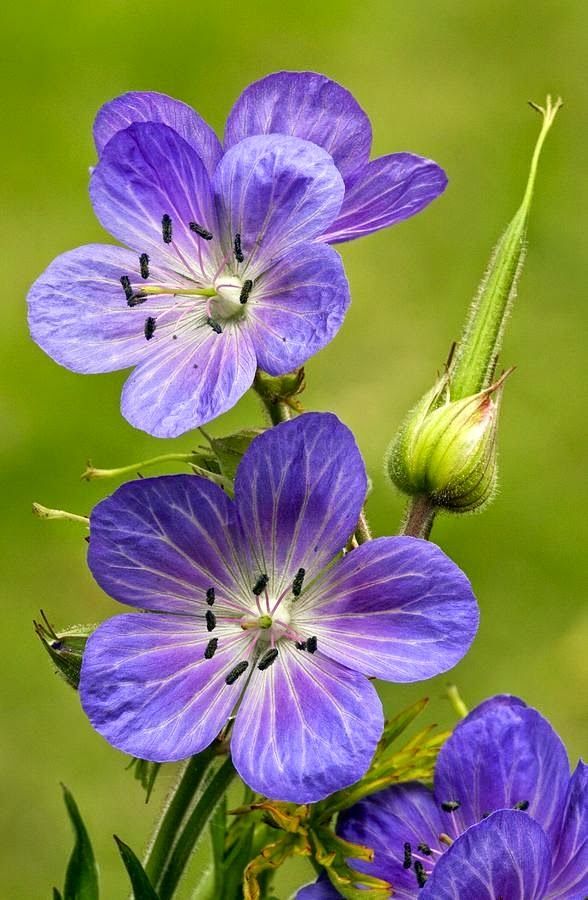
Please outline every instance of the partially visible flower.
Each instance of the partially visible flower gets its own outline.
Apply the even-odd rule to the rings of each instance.
[[[91,175],[90,196],[102,226],[130,249],[107,245],[87,245],[59,256],[32,287],[28,297],[31,336],[58,363],[80,373],[97,373],[137,366],[123,389],[122,412],[131,424],[159,437],[172,437],[207,422],[234,405],[252,383],[257,367],[277,377],[297,368],[332,339],[341,325],[349,302],[349,290],[339,255],[327,245],[379,230],[418,212],[445,188],[445,175],[434,162],[402,153],[368,162],[371,139],[369,120],[349,93],[337,84],[315,73],[276,73],[250,86],[237,102],[228,120],[224,152],[213,130],[187,105],[158,93],[127,93],[102,107],[93,128],[100,161]]]
[[[432,677],[456,664],[466,652],[477,630],[478,610],[467,578],[434,544],[406,537],[375,539],[339,556],[358,520],[367,489],[365,467],[350,431],[331,414],[307,414],[264,432],[251,443],[236,472],[234,503],[215,485],[196,476],[167,476],[127,483],[94,509],[90,522],[89,565],[98,583],[116,599],[146,612],[116,616],[99,627],[89,640],[83,658],[80,688],[82,704],[94,727],[113,745],[133,755],[158,762],[185,758],[209,746],[232,715],[231,752],[238,773],[253,789],[272,798],[301,803],[316,801],[357,781],[366,772],[383,729],[382,707],[370,676],[403,683]]]
[[[340,818],[339,829],[345,839],[372,847],[376,851],[373,864],[356,861],[354,868],[387,880],[394,888],[393,897],[432,900],[581,900],[588,894],[588,766],[580,761],[572,776],[564,746],[550,725],[540,714],[515,697],[497,696],[481,704],[460,723],[439,754],[433,791],[416,782],[397,785],[363,800]],[[299,893],[304,900],[329,900],[339,895],[323,881]]]

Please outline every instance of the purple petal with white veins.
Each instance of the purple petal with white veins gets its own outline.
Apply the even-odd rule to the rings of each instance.
[[[90,517],[90,540],[88,552],[88,564],[96,581],[110,596],[127,605],[149,610],[203,617],[207,608],[205,600],[207,590],[214,586],[216,594],[215,611],[226,615],[234,613],[242,595],[241,563],[234,542],[239,540],[239,527],[233,503],[219,487],[198,476],[176,475],[136,480],[122,485],[113,494],[97,504]]]
[[[284,71],[271,74],[247,87],[237,100],[227,120],[224,145],[226,149],[251,135],[277,133],[295,136],[317,144],[329,152],[345,179],[368,161],[371,145],[371,128],[369,119],[349,91],[325,76],[312,72],[292,72]]]
[[[344,195],[343,181],[329,154],[316,145],[298,138],[279,135],[264,135],[247,138],[227,151],[216,169],[213,182],[225,252],[232,256],[234,235],[240,235],[244,261],[239,270],[242,276],[254,279],[284,255],[302,247],[325,231],[338,214]]]
[[[273,268],[259,276],[248,304],[248,329],[255,348],[259,367],[274,376],[291,372],[328,343],[335,335],[341,326],[350,300],[348,284],[341,259],[335,251],[322,245],[314,243],[282,258]]]
[[[518,811],[504,810],[495,813],[482,822],[473,826],[451,845],[438,861],[424,888],[417,895],[423,900],[506,900],[542,900],[549,879],[550,863],[549,844],[541,827],[526,814]]]
[[[299,417],[268,430],[256,438],[245,453],[237,472],[235,484],[235,500],[240,521],[260,573],[269,576],[269,592],[275,598],[290,585],[299,568],[304,568],[308,578],[314,577],[344,546],[356,525],[367,490],[365,466],[351,431],[330,413],[306,413]]]
[[[296,649],[292,643],[280,642],[277,660],[263,672],[255,667],[235,720],[231,741],[232,758],[239,775],[252,789],[273,799],[301,803],[315,802],[359,780],[368,768],[383,728],[383,712],[377,693],[368,680],[317,653],[311,654]]]
[[[340,560],[296,602],[296,622],[306,636],[307,631],[317,635],[321,650],[332,658],[370,676],[398,682],[416,681],[434,676],[454,666],[466,653],[476,633],[479,617],[478,607],[469,582],[460,569],[433,543],[409,537],[377,538],[363,544]]]
[[[146,356],[148,347],[145,340],[144,323],[147,315],[156,314],[170,306],[170,299],[159,295],[134,308],[128,306],[120,278],[128,274],[134,290],[140,290],[144,282],[140,275],[138,255],[126,249],[107,245],[92,244],[75,249],[57,257],[31,287],[28,297],[30,331],[34,340],[58,363],[76,372],[87,373],[107,372],[134,365]],[[150,265],[151,277],[159,279],[169,279],[169,272],[156,265]]]
[[[306,885],[296,892],[296,900],[337,900],[341,896],[331,883],[326,875],[322,874],[315,883]]]
[[[447,177],[444,171],[432,160],[408,153],[396,153],[370,161],[361,171],[357,172],[346,186],[345,198],[337,218],[322,237],[323,241],[336,243],[355,239],[398,223],[420,212],[443,192],[447,185]]]
[[[220,142],[211,127],[188,105],[161,93],[153,92],[128,92],[104,104],[99,111],[94,122],[93,133],[96,146],[99,156],[113,136],[130,125],[139,122],[156,122],[169,126],[191,145],[203,162],[211,176],[222,155],[222,148]]]
[[[232,407],[252,385],[257,364],[251,338],[246,329],[237,324],[224,323],[222,335],[216,333],[206,324],[203,312],[192,314],[188,311],[185,327],[177,327],[177,323],[156,320],[156,330],[150,342],[153,352],[129,377],[123,388],[121,410],[126,419],[133,425],[157,437],[170,438],[207,423]]]
[[[535,710],[526,706],[519,699],[500,696],[486,702],[462,721],[440,751],[435,772],[435,792],[438,802],[457,801],[461,804],[457,811],[444,814],[448,830],[454,822],[462,830],[476,823],[487,813],[502,808],[511,809],[517,804],[528,804],[526,815],[536,820],[552,840],[557,837],[569,779],[569,764],[564,746],[550,724]]]
[[[550,900],[576,900],[588,896],[588,765],[580,761],[570,781],[558,844],[553,859],[552,875],[547,896]]]
[[[91,177],[90,194],[95,212],[101,223],[110,233],[138,253],[147,252],[153,260],[189,277],[213,274],[221,260],[218,228],[209,177],[201,159],[187,142],[168,126],[156,123],[136,123],[117,133],[107,144]],[[205,241],[189,229],[192,220],[212,232],[213,240]],[[162,217],[168,214],[172,223],[172,242],[164,243],[162,232]]]
[[[180,760],[199,752],[215,739],[237,702],[244,686],[244,679],[232,685],[226,684],[225,677],[246,653],[250,638],[236,627],[217,626],[218,648],[212,659],[205,658],[204,653],[210,638],[202,618],[137,613],[116,616],[102,624],[90,637],[84,652],[79,689],[82,705],[94,728],[116,748],[140,758],[160,762]]]

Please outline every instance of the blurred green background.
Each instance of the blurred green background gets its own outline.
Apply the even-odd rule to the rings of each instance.
[[[403,4],[382,0],[298,0],[297,4],[115,0],[72,4],[61,1],[5,4],[2,16],[2,236],[1,402],[3,595],[2,710],[2,899],[44,898],[62,878],[72,839],[61,802],[60,779],[73,790],[93,836],[107,900],[125,896],[125,879],[111,837],[113,830],[140,851],[171,773],[165,774],[150,807],[145,807],[140,789],[124,769],[125,759],[90,729],[74,694],[56,676],[34,636],[30,622],[42,606],[57,625],[100,620],[118,611],[86,571],[83,535],[74,523],[41,523],[30,515],[31,500],[84,513],[116,484],[79,481],[87,456],[100,466],[114,466],[156,454],[170,445],[134,430],[119,415],[119,392],[125,375],[81,377],[58,367],[29,340],[25,320],[26,289],[55,255],[76,245],[104,239],[87,197],[88,167],[95,161],[90,132],[93,116],[103,102],[128,89],[157,89],[190,102],[219,130],[238,92],[251,81],[279,68],[320,70],[349,87],[373,119],[375,154],[405,149],[431,156],[447,169],[451,184],[445,196],[422,215],[398,227],[341,248],[355,300],[339,337],[308,365],[307,409],[332,409],[355,431],[375,486],[368,510],[376,533],[394,533],[404,504],[384,483],[383,452],[407,408],[427,389],[454,339],[493,244],[517,206],[540,121],[525,103],[559,91],[566,103],[544,153],[532,217],[529,255],[502,360],[518,367],[506,390],[501,431],[501,493],[491,510],[480,517],[438,520],[433,536],[468,572],[481,603],[482,626],[470,655],[452,674],[470,706],[500,690],[520,694],[552,720],[575,759],[585,746],[588,616],[583,600],[586,507],[584,359],[581,340],[586,291],[586,148],[585,3],[499,0]],[[381,688],[389,712],[424,693],[432,697],[430,720],[451,722],[442,679],[421,686]],[[247,397],[211,429],[219,435],[262,420],[255,398]],[[311,870],[291,865],[276,892],[283,899]],[[189,434],[174,444],[187,450],[199,440]]]

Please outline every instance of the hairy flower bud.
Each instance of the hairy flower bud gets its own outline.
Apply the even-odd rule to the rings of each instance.
[[[78,625],[57,633],[47,619],[45,615],[41,610],[42,622],[34,622],[35,631],[52,660],[58,672],[70,686],[77,690],[79,682],[83,651],[89,636],[96,629],[97,625]]]

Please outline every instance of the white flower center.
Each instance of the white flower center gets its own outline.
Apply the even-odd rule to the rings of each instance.
[[[211,309],[214,318],[221,319],[228,319],[238,315],[244,315],[246,304],[241,302],[241,296],[243,289],[243,283],[241,279],[235,276],[229,275],[221,275],[214,283],[215,296],[211,298]]]

